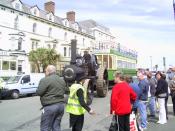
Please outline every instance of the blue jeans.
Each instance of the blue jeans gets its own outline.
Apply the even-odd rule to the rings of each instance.
[[[156,106],[155,101],[155,97],[150,97],[149,100],[148,109],[149,107],[150,114],[151,116],[155,116],[156,112],[156,109],[155,104]]]
[[[139,101],[139,106],[138,106],[141,120],[141,128],[147,128],[147,112],[146,108],[147,106],[147,102],[145,101]]]
[[[41,120],[40,131],[61,131],[61,127],[60,127],[62,116],[63,118],[64,110],[64,104],[62,103],[58,103],[44,107],[44,108],[42,112]]]

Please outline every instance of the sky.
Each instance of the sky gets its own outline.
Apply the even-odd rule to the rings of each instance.
[[[163,69],[163,57],[166,57],[166,61],[167,69],[171,65],[175,65],[175,23],[173,9],[173,0],[54,0],[56,4],[56,14],[61,17],[66,17],[66,12],[74,10],[76,13],[76,20],[79,21],[88,19],[92,19],[96,21],[101,24],[110,28],[112,33],[117,37],[117,41],[129,48],[137,50],[139,55],[138,60],[138,67],[147,68],[151,68],[151,57],[152,59],[152,66],[158,64],[160,70]],[[43,9],[44,3],[49,0],[21,0],[21,1],[30,5],[34,5],[38,4],[39,8]]]

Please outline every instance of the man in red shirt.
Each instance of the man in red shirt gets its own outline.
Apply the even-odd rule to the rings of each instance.
[[[119,131],[130,131],[129,120],[130,115],[132,106],[131,107],[131,103],[135,101],[137,96],[135,92],[133,90],[129,85],[128,83],[124,82],[124,75],[122,73],[118,72],[116,72],[115,77],[115,81],[116,85],[113,87],[111,97],[111,114],[115,114],[116,116],[116,120],[118,123],[118,125]]]

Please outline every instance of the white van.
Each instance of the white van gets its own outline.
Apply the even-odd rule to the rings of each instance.
[[[33,73],[29,74],[26,74],[18,75],[10,77],[8,81],[7,81],[5,86],[4,87],[3,92],[3,96],[10,96],[15,99],[19,98],[20,95],[28,95],[35,94],[36,92],[37,87],[38,89],[39,81],[46,76],[44,75],[46,74],[40,73]]]

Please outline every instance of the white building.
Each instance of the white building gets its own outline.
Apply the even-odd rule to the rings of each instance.
[[[75,21],[75,12],[71,11],[72,12],[67,12],[67,18],[61,18],[55,15],[55,4],[53,1],[49,1],[44,4],[45,10],[39,9],[37,5],[31,6],[25,4],[20,0],[0,0],[0,60],[0,76],[11,75],[18,72],[32,72],[36,70],[31,64],[28,59],[28,54],[30,51],[40,47],[51,48],[55,48],[57,52],[61,55],[62,59],[61,60],[60,65],[58,65],[58,70],[62,68],[70,59],[70,39],[77,39],[78,43],[78,50],[81,54],[83,51],[92,47],[98,39],[95,40],[96,30],[91,31],[91,28],[84,26],[80,26],[80,24]]]
[[[109,28],[102,25],[93,20],[87,20],[83,21],[80,21],[79,23],[82,28],[87,29],[91,31],[93,36],[95,37],[95,44],[90,48],[97,50],[97,49],[101,50],[110,49],[112,47],[117,46],[116,39],[116,37],[111,33]]]

